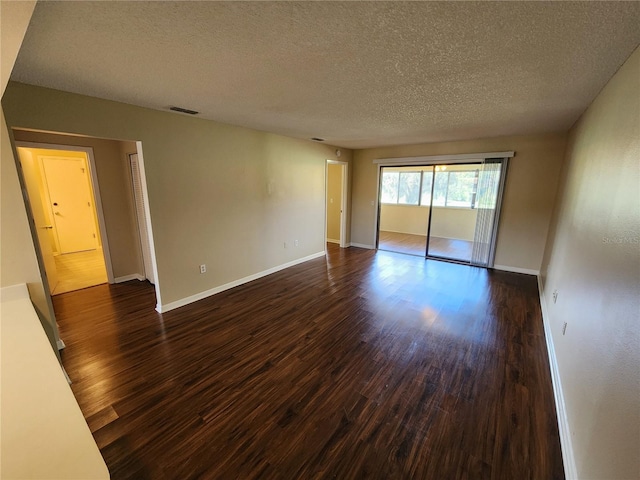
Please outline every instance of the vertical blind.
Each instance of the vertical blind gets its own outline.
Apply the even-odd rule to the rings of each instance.
[[[495,249],[495,238],[497,230],[497,221],[499,213],[504,175],[506,167],[506,159],[485,159],[481,164],[478,175],[477,196],[476,206],[477,214],[471,260],[472,265],[492,268]]]

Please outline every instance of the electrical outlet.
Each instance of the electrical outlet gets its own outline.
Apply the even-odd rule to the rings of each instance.
[[[200,273],[202,274],[206,273],[206,266],[205,264],[201,264],[199,268],[200,268]]]
[[[567,322],[564,322],[562,330],[562,334],[565,335],[567,326]]]
[[[555,304],[557,302],[558,292],[557,290],[554,290],[553,295],[553,303]]]
[[[299,243],[297,239],[295,240],[294,241],[294,246],[297,247],[299,246]]]

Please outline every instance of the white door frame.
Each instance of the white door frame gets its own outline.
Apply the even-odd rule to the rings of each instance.
[[[344,248],[348,246],[346,240],[347,199],[348,171],[348,162],[327,159],[325,167],[325,204],[324,227],[324,235],[323,244],[326,244],[327,234],[327,206],[328,184],[328,166],[331,164],[336,164],[342,166],[341,204],[340,235],[340,247]]]
[[[146,213],[144,197],[142,190],[142,181],[139,164],[139,156],[137,152],[128,154],[128,158],[130,170],[136,217],[136,222],[141,250],[142,261],[143,265],[143,276],[153,284],[155,284],[155,280],[151,256],[151,249],[147,230]],[[139,190],[136,189],[136,184],[134,176],[138,176]],[[134,162],[134,155],[136,158]]]
[[[142,145],[142,141],[136,141],[136,148],[138,156],[138,165],[144,205],[147,232],[150,250],[150,254],[154,280],[155,280],[156,307],[155,310],[162,314],[162,305],[160,289],[160,282],[157,265],[155,245],[150,210],[145,167]]]
[[[105,224],[104,216],[95,163],[93,148],[89,147],[65,145],[44,143],[16,141],[15,147],[55,150],[83,152],[87,155],[88,161],[88,166],[90,171],[92,187],[92,193],[94,197],[94,202],[98,218],[98,225],[100,232],[102,244],[102,250],[109,284],[115,283],[107,234]]]

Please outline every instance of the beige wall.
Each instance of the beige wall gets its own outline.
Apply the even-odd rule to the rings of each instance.
[[[550,328],[562,386],[578,477],[582,479],[637,478],[640,473],[640,158],[640,49],[636,51],[607,85],[571,131],[558,202],[543,264],[543,299],[548,311],[546,320]],[[553,303],[552,292],[558,290],[557,303]],[[564,336],[561,329],[566,321],[567,327]]]
[[[382,204],[380,210],[380,230],[385,231],[426,236],[428,225],[429,207],[423,206],[386,204]]]
[[[36,308],[43,326],[57,356],[59,356],[56,344],[58,333],[52,303],[41,278],[36,255],[15,165],[14,152],[11,145],[4,112],[2,110],[0,132],[0,288],[23,283],[27,285],[31,300]],[[8,80],[36,3],[35,1],[12,2],[2,1],[0,5],[0,60],[1,94],[4,95]]]
[[[327,239],[340,241],[340,226],[342,193],[342,166],[339,164],[327,164],[327,171]]]
[[[476,209],[462,208],[447,208],[434,206],[431,224],[431,236],[438,237],[473,241],[475,234],[477,211]]]
[[[36,0],[8,1],[2,0],[0,4],[0,82],[1,86],[0,95],[3,95],[8,82],[31,17],[36,4]]]
[[[334,147],[171,113],[161,112],[109,101],[11,82],[2,101],[8,123],[11,127],[141,141],[147,181],[162,304],[167,304],[324,250],[325,208],[324,182],[326,159],[336,159]],[[351,162],[351,151],[342,148],[341,161]],[[207,264],[207,274],[199,274],[199,264]],[[294,240],[298,240],[300,246],[294,247]]]
[[[375,240],[375,226],[377,198],[377,166],[372,162],[376,159],[399,157],[471,153],[515,150],[516,156],[510,161],[498,236],[495,265],[528,271],[537,272],[540,268],[560,172],[566,139],[565,134],[549,134],[545,135],[508,137],[457,142],[386,147],[359,150],[354,153],[353,172],[351,241],[358,244],[373,245]]]
[[[2,112],[0,151],[0,221],[0,287],[7,287],[23,283],[27,285],[31,299],[39,314],[46,332],[57,353],[56,342],[58,338],[54,312],[48,294],[41,277],[33,241],[19,182],[13,153],[4,116]]]
[[[431,235],[435,237],[458,239],[470,241],[474,240],[477,210],[468,208],[433,207],[433,217],[431,223]],[[380,211],[380,230],[426,236],[428,228],[429,207],[424,206],[404,205],[382,204]]]
[[[114,278],[144,273],[131,183],[131,176],[127,153],[136,153],[136,142],[130,142],[44,133],[20,130],[14,130],[14,137],[16,141],[88,147],[93,149],[99,188],[101,196]]]

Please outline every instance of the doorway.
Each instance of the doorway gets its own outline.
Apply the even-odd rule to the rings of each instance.
[[[331,160],[327,160],[326,171],[326,183],[325,190],[326,194],[325,237],[325,242],[339,244],[342,248],[346,247],[346,217],[347,177],[348,173],[347,168],[347,162],[343,162]]]
[[[377,244],[379,249],[443,260],[488,267],[493,265],[498,220],[506,170],[506,159],[499,158],[476,161],[402,166],[380,166],[379,202]]]
[[[17,150],[33,219],[36,227],[37,239],[43,258],[50,295],[56,295],[109,282],[110,276],[106,236],[101,222],[102,212],[98,196],[95,169],[89,149],[67,147],[55,148],[38,148],[31,145],[17,143]]]

